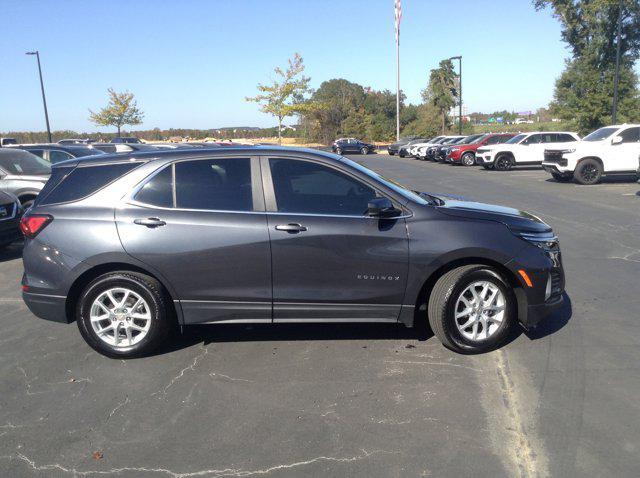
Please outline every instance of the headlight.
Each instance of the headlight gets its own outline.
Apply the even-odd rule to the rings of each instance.
[[[536,232],[513,230],[511,231],[517,236],[533,245],[542,249],[547,252],[556,251],[559,249],[559,244],[557,236],[552,232]]]

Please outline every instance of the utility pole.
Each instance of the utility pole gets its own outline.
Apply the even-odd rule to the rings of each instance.
[[[621,45],[622,16],[623,4],[623,0],[619,0],[619,10],[617,30],[616,63],[615,67],[614,88],[614,92],[612,114],[612,124],[617,124],[617,109],[618,103],[620,67]]]
[[[27,52],[26,51],[26,55],[35,55],[37,58],[37,62],[42,96],[46,123],[48,138],[48,142],[52,144],[52,138],[49,121],[47,106],[42,74],[41,65],[39,55],[39,51],[35,50],[37,51]]]
[[[462,135],[462,56],[457,56],[449,58],[452,60],[459,60],[459,86],[458,90],[459,102],[459,134]]]

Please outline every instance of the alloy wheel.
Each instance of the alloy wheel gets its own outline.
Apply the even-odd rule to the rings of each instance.
[[[138,343],[146,337],[150,329],[152,317],[151,310],[146,301],[137,293],[129,289],[120,287],[109,289],[101,293],[93,302],[90,309],[90,322],[93,330],[99,339],[113,347],[120,348],[129,347]]]
[[[598,170],[596,166],[591,164],[587,164],[582,168],[581,175],[584,181],[589,183],[594,181],[597,177],[598,173]]]
[[[462,160],[463,164],[466,166],[473,166],[475,162],[475,156],[474,158],[473,154],[467,153],[463,155]]]
[[[455,323],[460,334],[466,339],[473,342],[486,340],[495,334],[499,329],[505,318],[506,298],[500,289],[490,281],[476,281],[467,286],[459,296],[454,309]]]

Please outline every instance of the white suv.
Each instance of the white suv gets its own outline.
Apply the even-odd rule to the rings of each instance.
[[[624,174],[637,174],[638,162],[640,155],[640,125],[615,125],[598,129],[587,136],[580,142],[565,148],[549,148],[545,151],[543,167],[549,173],[558,181],[564,182],[572,179],[581,184],[588,185],[598,183],[603,175]]]
[[[494,169],[502,171],[508,170],[515,166],[526,165],[539,165],[543,163],[545,149],[548,149],[553,146],[559,146],[558,143],[566,144],[568,148],[572,144],[580,140],[579,136],[575,133],[571,132],[532,132],[519,134],[506,142],[489,147],[483,147],[478,149],[476,153],[477,162],[485,167],[485,169]]]

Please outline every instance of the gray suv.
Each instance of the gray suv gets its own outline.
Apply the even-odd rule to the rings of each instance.
[[[47,181],[51,173],[51,166],[49,162],[29,152],[12,148],[2,148],[0,151],[0,191],[12,193],[13,195],[17,196],[23,208],[26,209],[32,205],[36,197]]]
[[[166,339],[178,324],[383,322],[422,326],[426,315],[435,334],[448,348],[465,353],[483,352],[499,346],[518,322],[531,328],[563,301],[564,277],[557,239],[548,225],[526,212],[408,190],[345,158],[320,151],[270,147],[233,147],[211,149],[175,150],[77,159],[55,165],[50,180],[21,222],[25,235],[23,297],[30,310],[40,318],[67,323],[75,320],[83,337],[92,348],[110,357],[130,357],[149,353]]]

